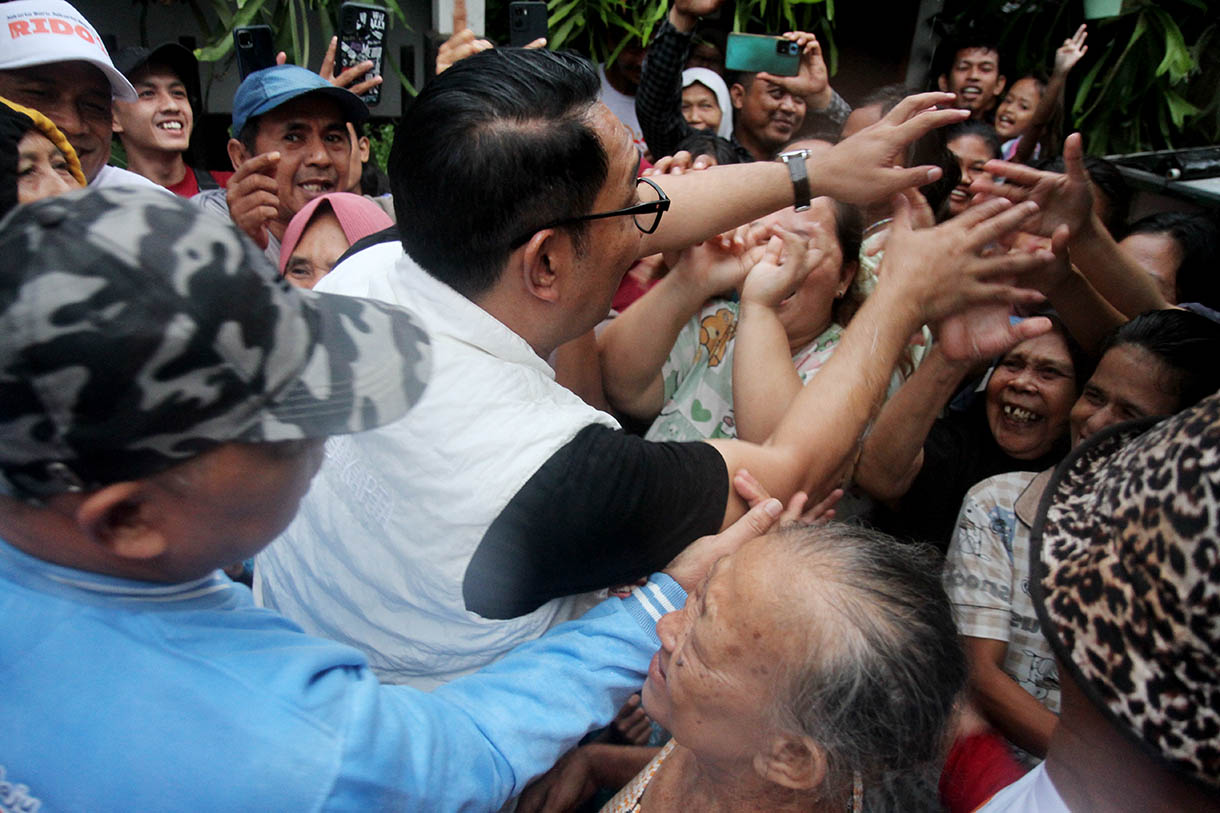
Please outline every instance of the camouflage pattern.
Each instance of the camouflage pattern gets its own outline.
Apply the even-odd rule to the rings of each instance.
[[[430,357],[427,337],[406,310],[374,301],[301,291],[280,278],[257,247],[231,224],[203,213],[184,200],[151,188],[87,189],[18,208],[0,224],[0,255],[6,258],[0,284],[0,491],[36,497],[148,476],[224,442],[292,440],[361,431],[398,419],[423,393]]]

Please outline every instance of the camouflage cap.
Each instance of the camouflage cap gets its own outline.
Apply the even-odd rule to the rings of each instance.
[[[149,188],[123,187],[84,190],[20,207],[0,224],[0,256],[8,257],[0,286],[0,491],[37,497],[148,476],[227,441],[263,442],[320,437],[369,429],[400,418],[423,392],[430,357],[427,337],[414,319],[401,308],[362,299],[300,291],[279,278],[261,251],[232,225],[175,196]]]

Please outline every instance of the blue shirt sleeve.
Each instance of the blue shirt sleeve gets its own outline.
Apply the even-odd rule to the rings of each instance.
[[[547,770],[587,732],[609,721],[628,696],[641,688],[651,658],[659,646],[654,624],[661,615],[683,605],[686,593],[668,576],[658,574],[626,599],[608,599],[579,619],[556,627],[543,637],[521,646],[493,665],[428,693],[404,687],[380,686],[366,669],[358,676],[341,674],[319,676],[319,682],[335,681],[351,703],[342,763],[327,809],[494,810],[521,792],[529,781]]]

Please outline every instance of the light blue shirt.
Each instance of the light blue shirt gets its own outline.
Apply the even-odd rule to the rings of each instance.
[[[304,634],[296,625],[272,611],[253,607],[249,591],[218,573],[184,584],[133,582],[51,565],[0,542],[0,758],[0,807],[6,810],[293,810],[494,810],[514,796],[589,730],[609,720],[631,692],[639,690],[657,643],[654,620],[686,599],[681,587],[661,574],[627,600],[611,599],[481,671],[429,693],[378,683],[358,650]]]

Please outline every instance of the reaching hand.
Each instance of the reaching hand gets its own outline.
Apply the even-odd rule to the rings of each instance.
[[[844,495],[843,488],[834,488],[824,499],[807,509],[808,495],[801,490],[794,494],[779,518],[780,524],[796,523],[808,525],[826,523],[836,518],[834,507]],[[743,468],[734,473],[733,485],[736,492],[751,508],[770,497],[769,491],[749,472]]]
[[[1056,51],[1053,70],[1055,74],[1066,75],[1079,61],[1087,51],[1087,46],[1084,42],[1087,38],[1087,26],[1082,24],[1071,38],[1065,40],[1062,46]]]
[[[231,220],[262,249],[266,249],[269,241],[266,225],[279,216],[279,203],[276,173],[281,155],[276,151],[255,156],[244,161],[235,171],[226,188],[226,199]]]
[[[911,227],[911,208],[904,197],[895,195],[895,216],[888,236],[885,254],[878,272],[879,283],[874,297],[883,291],[892,296],[896,307],[916,307],[921,324],[932,324],[969,307],[990,304],[1033,304],[1043,300],[1040,292],[1013,284],[1020,275],[1040,268],[1053,259],[1047,251],[992,253],[993,246],[1038,212],[1037,204],[1027,202],[1014,206],[1001,199],[986,200],[934,228],[915,230]]]
[[[495,46],[489,40],[477,38],[473,31],[468,28],[463,28],[454,32],[439,48],[436,59],[436,73],[439,75],[460,60],[482,51],[491,49]]]
[[[1066,225],[1073,235],[1082,234],[1091,217],[1093,198],[1088,175],[1084,165],[1081,137],[1075,132],[1065,141],[1063,154],[1066,172],[1062,174],[1037,170],[1023,165],[994,160],[984,165],[985,173],[971,184],[971,192],[1002,197],[1014,202],[1032,201],[1038,204],[1038,213],[1022,226],[1025,230],[1047,237],[1051,236],[1059,226]]]
[[[665,261],[675,278],[681,279],[694,290],[700,291],[704,299],[739,288],[752,267],[762,257],[762,248],[751,241],[749,224],[689,247],[673,256],[666,256]]]
[[[598,785],[587,747],[577,747],[565,754],[551,769],[528,785],[518,799],[516,810],[522,813],[557,813],[576,809],[597,791]]]
[[[665,572],[689,593],[702,579],[717,560],[738,550],[743,544],[768,532],[780,515],[783,507],[778,499],[765,499],[753,506],[740,518],[719,534],[702,537],[694,541],[665,568]]]
[[[933,105],[953,103],[954,95],[947,93],[925,93],[907,97],[882,119],[848,138],[810,162],[809,175],[815,195],[827,195],[848,203],[867,204],[884,199],[908,187],[924,185],[939,178],[942,170],[931,166],[908,168],[895,167],[892,160],[911,143],[936,128],[968,119],[969,111],[956,109],[934,110]]]
[[[821,258],[821,252],[817,249],[808,249],[808,237],[774,225],[763,255],[749,271],[742,288],[741,298],[743,302],[748,301],[774,308],[798,289]]]
[[[798,44],[802,49],[798,74],[794,77],[781,77],[762,71],[758,76],[784,88],[794,95],[810,101],[815,110],[824,108],[829,104],[831,96],[828,72],[823,56],[822,49],[815,35],[807,32],[786,32],[784,37]]]
[[[647,744],[652,732],[651,722],[646,713],[640,705],[641,699],[638,693],[631,696],[625,704],[620,709],[611,723],[613,729],[624,744],[641,746]]]
[[[335,60],[338,37],[332,37],[318,73],[324,79],[336,87],[345,88],[358,95],[362,95],[383,82],[383,77],[377,76],[358,82],[374,65],[373,61],[369,60],[350,66],[337,75],[334,74]]]
[[[680,175],[686,172],[706,169],[716,165],[715,159],[711,155],[703,154],[694,157],[690,152],[683,150],[669,156],[665,156],[659,159],[650,167],[644,170],[641,174],[646,177],[665,174]]]

